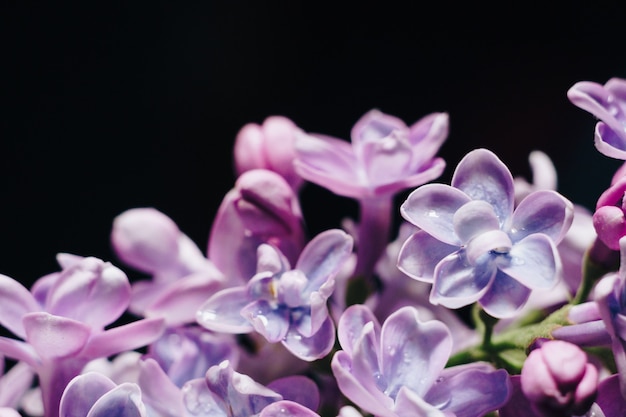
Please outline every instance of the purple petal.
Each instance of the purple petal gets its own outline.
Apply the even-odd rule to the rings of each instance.
[[[411,277],[418,280],[431,283],[433,281],[435,268],[440,261],[449,255],[458,250],[457,246],[448,245],[433,237],[424,231],[419,230],[406,240],[399,251],[398,260],[398,265],[399,270]]]
[[[236,287],[222,290],[215,294],[204,303],[199,309],[197,313],[197,320],[200,325],[210,330],[229,333],[248,333],[254,330],[253,326],[246,317],[242,316],[241,311],[244,307],[252,301],[249,297],[246,287]]]
[[[271,344],[283,340],[286,335],[290,325],[290,314],[289,309],[281,307],[276,307],[265,300],[258,300],[250,303],[241,309],[241,315],[253,326],[254,330],[264,336]]]
[[[572,224],[574,215],[574,207],[572,203],[554,191],[548,190],[537,191],[532,193],[520,202],[513,215],[510,227],[509,227],[511,239],[516,242],[531,234],[542,233],[551,238],[556,245],[562,240]]]
[[[449,376],[440,378],[427,394],[425,398],[429,403],[438,405],[441,410],[457,417],[480,417],[503,406],[509,400],[512,390],[511,384],[508,373],[504,369],[486,371],[480,368],[474,369],[470,367],[466,370]]]
[[[268,272],[273,274],[277,274],[290,268],[289,260],[276,248],[269,244],[261,244],[257,249],[257,273]]]
[[[514,204],[514,190],[513,179],[509,170],[503,162],[491,151],[484,149],[478,149],[468,153],[461,161],[454,172],[451,185],[461,190],[473,200],[483,200],[492,205],[501,225],[505,224],[513,212]]]
[[[90,257],[84,259],[67,269],[63,270],[51,289],[49,290],[46,302],[47,311],[55,315],[71,318],[82,322],[97,329],[102,328],[118,319],[128,307],[131,290],[127,276],[118,268],[97,258]]]
[[[394,410],[397,414],[398,417],[429,416],[427,417],[447,417],[447,415],[439,410],[434,406],[425,401],[420,395],[412,391],[406,387],[402,387],[399,392],[394,406]]]
[[[377,141],[386,137],[396,131],[408,131],[407,125],[400,119],[394,116],[386,114],[376,109],[373,109],[366,113],[356,122],[351,131],[351,141],[354,146],[359,147],[365,142]]]
[[[453,223],[456,236],[458,236],[461,242],[468,242],[475,237],[484,233],[495,230],[499,230],[499,223],[492,206],[487,202],[480,200],[475,200],[467,203],[460,207],[453,215]]]
[[[342,348],[348,355],[352,356],[353,352],[354,346],[361,337],[361,333],[364,327],[367,323],[372,322],[373,324],[374,337],[380,341],[380,333],[381,327],[378,321],[370,309],[364,305],[357,304],[349,307],[343,312],[339,320],[338,327],[338,339]]]
[[[189,381],[183,386],[181,390],[183,397],[183,403],[186,412],[182,415],[186,415],[190,413],[194,416],[205,417],[221,417],[229,415],[225,401],[218,397],[208,389],[205,378],[197,378]],[[232,414],[229,414],[234,417],[239,417]]]
[[[331,351],[335,341],[335,327],[333,322],[328,316],[316,333],[309,337],[303,335],[292,328],[290,328],[282,342],[285,347],[297,357],[305,361],[313,361],[324,357]]]
[[[409,140],[420,152],[414,152],[413,167],[421,167],[429,160],[434,157],[447,137],[449,128],[449,117],[447,113],[432,113],[422,118],[416,122],[410,127]]]
[[[615,159],[626,160],[626,140],[623,133],[620,132],[613,129],[603,122],[597,122],[594,132],[594,144],[598,151],[604,155]]]
[[[353,238],[348,234],[338,229],[331,229],[323,232],[314,237],[306,246],[303,250],[299,258],[295,268],[303,272],[309,280],[309,284],[302,298],[307,298],[310,293],[319,289],[322,284],[335,276],[352,253],[353,243]]]
[[[281,395],[283,399],[295,402],[311,410],[315,410],[318,408],[320,401],[320,396],[317,384],[311,379],[307,377],[299,375],[295,375],[277,379],[266,386],[268,388]]]
[[[7,407],[0,407],[0,417],[22,417],[22,415],[17,411],[13,408]]]
[[[318,417],[320,416],[310,409],[296,402],[284,400],[275,402],[264,407],[258,417]]]
[[[28,343],[32,346],[41,358],[48,359],[64,358],[79,353],[88,341],[91,331],[90,327],[78,321],[64,317],[55,316],[45,312],[37,312],[26,314],[23,319],[23,323]]]
[[[486,293],[480,298],[479,302],[487,313],[496,318],[506,318],[511,317],[526,303],[531,291],[526,287],[502,271],[498,270],[495,278]]]
[[[40,365],[41,359],[31,345],[20,340],[13,339],[2,336],[0,336],[0,353],[10,358],[27,363],[35,369]]]
[[[466,194],[459,190],[443,184],[426,184],[414,190],[400,207],[400,213],[406,220],[423,230],[437,239],[450,245],[460,246],[463,243],[455,233],[454,226],[453,217],[456,211],[471,200]]]
[[[626,400],[624,399],[620,390],[620,376],[616,374],[608,377],[601,381],[598,388],[598,395],[596,401],[597,405],[599,406],[606,417],[614,417],[626,415]]]
[[[140,362],[140,372],[138,380],[138,384],[144,397],[144,403],[150,408],[163,415],[184,416],[182,393],[178,387],[170,380],[163,370],[155,360],[149,358]]]
[[[484,296],[497,273],[497,269],[493,263],[488,259],[474,266],[468,264],[465,255],[463,251],[458,251],[441,260],[435,270],[434,284],[431,292],[430,299],[433,304],[441,304],[449,308],[459,308],[471,304]]]
[[[370,194],[375,197],[392,195],[400,191],[421,186],[441,176],[444,171],[446,166],[445,161],[441,158],[434,158],[423,165],[419,167],[419,171],[415,173],[411,170],[410,170],[394,180],[393,182],[385,184],[380,184],[370,191]],[[413,155],[417,154],[413,151]]]
[[[556,247],[550,238],[544,234],[536,233],[526,237],[513,246],[507,256],[499,256],[497,262],[499,269],[518,281],[525,286],[531,289],[539,289],[546,290],[552,288],[558,283],[561,276],[561,262]]]
[[[91,336],[84,350],[81,354],[90,358],[94,358],[110,356],[128,350],[132,350],[149,345],[158,339],[162,334],[165,328],[165,324],[163,318],[150,318],[139,320],[109,329]]]
[[[331,364],[331,367],[340,389],[344,396],[364,410],[376,416],[387,417],[396,417],[394,412],[391,411],[394,404],[394,400],[384,395],[375,384],[372,384],[373,375],[365,379],[359,378],[359,376],[352,373],[353,365],[351,358],[345,351],[339,351],[334,354]]]
[[[72,379],[66,387],[60,401],[60,415],[66,417],[85,417],[99,398],[116,387],[116,384],[109,378],[97,372],[88,372]]]
[[[398,137],[393,133],[389,136],[373,141],[365,142],[359,147],[361,162],[366,171],[368,186],[375,187],[391,183],[406,177],[407,173],[411,173],[411,162],[413,152],[405,138]]]
[[[381,336],[382,346],[381,369],[387,381],[386,394],[394,398],[402,386],[406,387],[421,396],[426,393],[445,366],[449,358],[452,347],[452,338],[448,328],[441,322],[437,321],[419,322],[417,310],[411,307],[403,307],[395,312],[386,319],[382,327]]]
[[[87,417],[109,417],[113,416],[126,417],[146,417],[147,413],[144,405],[141,399],[141,392],[138,386],[133,383],[124,383],[119,385],[107,393],[98,400],[87,415]]]
[[[17,407],[24,396],[32,387],[35,375],[34,370],[30,364],[23,362],[18,362],[0,378],[0,405],[4,406]]]
[[[22,323],[22,317],[28,313],[34,312],[42,310],[42,308],[28,290],[21,284],[17,281],[5,275],[0,274],[0,324],[5,327],[18,337],[25,338],[25,332]]]

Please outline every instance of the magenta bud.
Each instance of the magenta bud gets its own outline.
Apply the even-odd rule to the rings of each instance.
[[[522,390],[530,402],[537,415],[555,417],[585,414],[594,402],[597,394],[598,378],[598,370],[588,362],[586,353],[576,345],[568,342],[557,340],[552,340],[544,343],[538,348],[530,352],[522,369],[521,376],[521,382]]]

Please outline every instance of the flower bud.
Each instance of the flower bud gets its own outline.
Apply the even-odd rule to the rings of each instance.
[[[530,402],[533,409],[539,416],[553,417],[585,414],[595,400],[597,394],[598,378],[598,370],[587,361],[587,355],[577,346],[566,341],[551,340],[542,344],[536,349],[530,352],[522,369],[521,376],[521,386],[523,392]]]

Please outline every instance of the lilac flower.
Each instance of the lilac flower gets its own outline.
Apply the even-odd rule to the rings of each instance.
[[[537,348],[531,351],[524,363],[521,373],[521,387],[536,414],[545,417],[553,417],[574,415],[581,415],[587,412],[596,398],[598,383],[598,372],[595,366],[588,362],[586,353],[576,345],[565,341],[549,340]]]
[[[525,304],[532,289],[549,290],[561,280],[561,263],[556,247],[572,224],[573,204],[558,193],[546,190],[533,192],[515,207],[513,179],[508,169],[493,153],[485,149],[477,149],[466,155],[455,170],[451,185],[431,184],[421,186],[411,193],[401,207],[402,216],[420,229],[406,241],[399,254],[398,264],[400,269],[413,278],[433,284],[429,301],[451,308],[458,308],[478,301],[491,316],[501,318],[510,317]]]
[[[624,197],[626,190],[626,175],[623,175],[623,169],[619,169],[614,176],[610,187],[601,194],[596,203],[596,210],[593,216],[593,224],[599,239],[609,248],[615,250],[620,250],[619,242],[622,237],[626,235],[626,201]]]
[[[344,312],[338,324],[338,336],[342,349],[333,356],[331,366],[341,391],[351,401],[367,412],[380,417],[393,417],[414,415],[451,416],[481,416],[502,406],[508,400],[509,390],[508,373],[503,370],[495,370],[488,364],[480,363],[444,368],[451,352],[452,342],[450,332],[444,324],[438,321],[421,322],[417,316],[417,310],[411,307],[403,307],[388,317],[381,327],[369,308],[362,305],[353,305]]]
[[[125,263],[144,273],[149,274],[151,279],[135,281],[132,285],[132,294],[129,310],[138,315],[149,317],[163,317],[170,326],[194,322],[196,310],[207,298],[225,285],[223,275],[203,254],[192,240],[180,231],[177,225],[165,214],[153,208],[136,208],[125,211],[114,219],[111,234],[112,247],[120,259]]]
[[[376,262],[383,251],[389,237],[394,194],[405,189],[423,184],[440,176],[446,166],[443,159],[434,157],[448,134],[448,115],[444,113],[433,113],[421,119],[409,127],[401,120],[373,109],[364,115],[354,126],[351,133],[352,143],[326,136],[301,134],[296,141],[297,158],[295,164],[297,172],[305,179],[326,188],[338,195],[358,199],[360,207],[360,217],[358,233],[357,260],[355,275],[370,278]]]
[[[267,244],[260,245],[258,249],[257,273],[246,285],[222,290],[207,300],[198,312],[198,323],[211,330],[232,333],[247,333],[256,331],[263,335],[270,343],[280,342],[297,357],[309,361],[321,358],[329,352],[334,342],[334,324],[328,313],[326,302],[334,288],[334,278],[345,260],[350,256],[352,249],[352,238],[341,230],[328,230],[318,235],[306,245],[293,270],[287,259],[277,248]]]
[[[578,107],[589,112],[600,120],[595,126],[595,145],[599,152],[609,157],[626,160],[626,79],[612,78],[603,85],[594,82],[584,81],[574,84],[567,93],[569,100]]]
[[[288,118],[281,116],[270,116],[264,120],[263,124],[248,123],[240,129],[236,137],[234,147],[234,162],[237,175],[253,169],[266,169],[280,174],[296,192],[300,188],[304,181],[295,171],[293,164],[296,155],[295,148],[296,136],[301,130]]]
[[[64,417],[106,417],[110,416],[131,417],[147,417],[146,408],[142,401],[141,391],[135,383],[124,383],[117,385],[107,377],[97,372],[89,372],[78,376],[71,380],[64,391],[60,401],[60,409],[59,414]]]
[[[34,284],[31,293],[16,281],[0,274],[0,324],[24,341],[0,336],[0,351],[7,356],[28,363],[37,374],[43,398],[43,407],[47,417],[57,417],[60,397],[66,385],[90,360],[145,346],[158,338],[163,330],[163,319],[146,319],[107,329],[104,328],[116,321],[127,308],[130,298],[130,285],[126,276],[123,272],[109,263],[93,257],[82,258],[76,256],[60,255],[58,259],[63,268],[61,272],[44,276]]]
[[[238,178],[234,188],[227,193],[219,208],[211,229],[207,252],[209,258],[228,280],[227,285],[234,286],[247,282],[255,273],[256,248],[263,243],[271,244],[279,249],[291,263],[295,263],[305,243],[302,214],[297,196],[287,182],[276,172],[260,169],[245,172]]]

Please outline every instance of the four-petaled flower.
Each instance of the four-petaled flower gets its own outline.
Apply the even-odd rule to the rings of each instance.
[[[513,179],[509,170],[492,152],[485,149],[477,149],[466,155],[456,168],[450,186],[441,184],[427,184],[414,190],[400,208],[402,216],[420,229],[406,241],[400,252],[398,263],[400,269],[413,278],[433,284],[429,301],[451,308],[458,308],[478,301],[490,315],[501,318],[510,317],[525,304],[532,289],[548,290],[556,285],[561,277],[561,263],[556,247],[570,227],[573,217],[573,204],[553,190],[534,191],[515,207]]]

